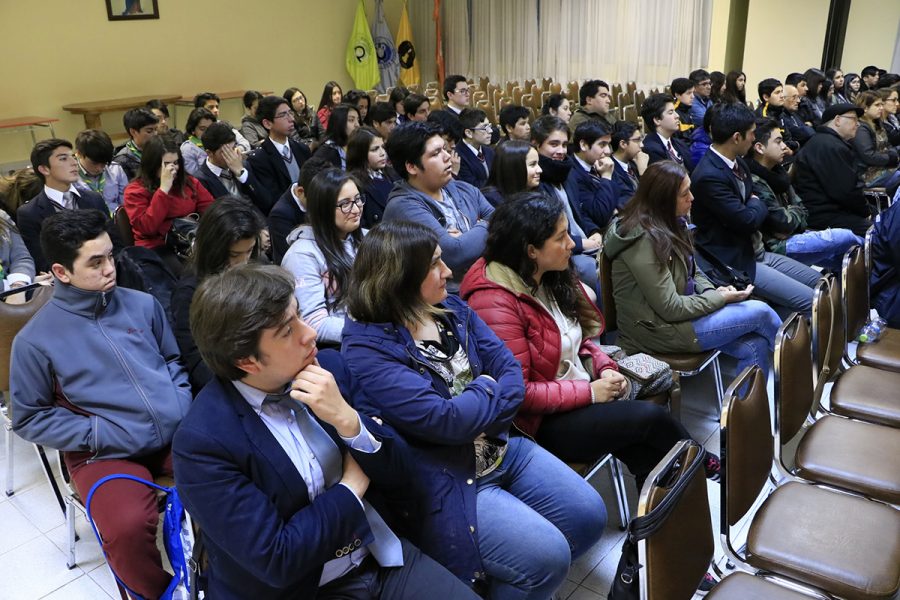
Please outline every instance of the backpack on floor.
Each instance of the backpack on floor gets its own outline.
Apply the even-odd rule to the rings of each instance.
[[[138,483],[164,493],[164,506],[163,533],[164,545],[170,564],[176,574],[159,600],[190,600],[197,597],[197,591],[190,588],[196,581],[194,566],[199,550],[199,544],[195,544],[195,540],[191,521],[181,502],[176,489],[172,487],[165,487],[128,474],[112,474],[99,479],[90,489],[85,504],[87,517],[108,563],[108,558],[103,547],[103,540],[92,517],[91,504],[95,492],[106,483],[113,480],[124,479]],[[145,599],[126,586],[110,566],[117,583],[135,600]]]

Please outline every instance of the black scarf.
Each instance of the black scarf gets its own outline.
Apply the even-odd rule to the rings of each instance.
[[[751,172],[766,181],[776,195],[781,195],[787,193],[790,187],[790,177],[786,170],[779,164],[771,170],[755,160],[749,159],[748,161]]]
[[[539,165],[542,169],[541,178],[541,182],[546,182],[552,185],[560,185],[564,183],[574,165],[574,161],[570,156],[566,156],[563,160],[556,160],[540,155],[539,158]]]

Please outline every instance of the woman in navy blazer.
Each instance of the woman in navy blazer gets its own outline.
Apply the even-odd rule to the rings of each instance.
[[[421,524],[414,543],[463,580],[487,588],[489,598],[547,598],[561,584],[572,561],[600,538],[606,519],[603,503],[595,491],[566,465],[522,435],[509,429],[525,393],[521,368],[505,345],[463,301],[446,293],[446,283],[452,273],[443,262],[435,233],[416,222],[384,222],[364,239],[354,266],[348,302],[349,317],[345,326],[342,351],[352,374],[366,393],[357,407],[364,413],[381,418],[406,438],[416,456],[417,476],[405,499],[411,522]]]

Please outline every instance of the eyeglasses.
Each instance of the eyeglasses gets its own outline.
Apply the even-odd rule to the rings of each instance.
[[[695,85],[699,87],[711,87],[711,81],[709,80],[705,80],[707,81],[703,81],[696,84]]]
[[[454,93],[458,94],[469,95],[471,92],[469,88],[462,88],[464,89],[460,89],[454,90]]]
[[[365,199],[360,196],[356,196],[354,199],[341,201],[337,203],[337,207],[342,213],[347,215],[351,214],[354,206],[361,209],[365,203]]]
[[[275,115],[274,116],[275,119],[280,119],[288,117],[291,117],[291,112],[289,111],[285,111],[287,112],[282,112]]]
[[[492,132],[492,127],[489,125],[485,126],[481,126],[470,129],[473,131],[486,132],[484,133],[491,132]]]

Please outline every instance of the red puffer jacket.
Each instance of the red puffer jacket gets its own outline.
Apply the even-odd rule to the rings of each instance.
[[[556,380],[561,357],[561,334],[552,316],[530,292],[520,277],[509,268],[494,263],[488,268],[483,258],[473,264],[462,281],[460,295],[478,315],[504,342],[521,365],[525,384],[525,398],[514,423],[527,433],[534,436],[539,427],[544,414],[569,411],[591,404],[590,381]],[[592,357],[595,379],[606,369],[618,370],[616,363],[588,338],[601,334],[604,326],[602,315],[596,305],[585,294],[578,301],[578,319],[583,329],[583,339],[578,355]]]

